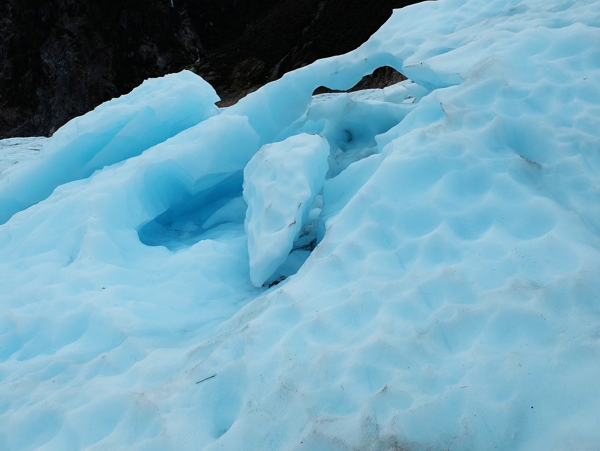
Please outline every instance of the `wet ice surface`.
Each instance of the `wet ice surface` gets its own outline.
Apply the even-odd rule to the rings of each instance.
[[[115,113],[78,119],[44,146],[44,160],[14,165],[0,187],[0,212],[7,221],[0,229],[0,450],[126,449],[457,450],[592,450],[600,448],[598,375],[600,371],[600,153],[600,53],[598,43],[600,2],[450,1],[425,2],[396,12],[387,24],[358,50],[302,68],[246,97],[234,107],[213,111],[214,92],[187,72],[162,79],[168,93],[183,85],[194,91],[206,114],[173,127],[172,111],[194,111],[182,96],[171,110],[166,95],[153,105],[165,114],[153,116],[143,95],[124,98],[129,116],[172,124],[154,135],[159,143],[135,139],[138,125],[121,134],[138,143],[133,156],[113,138],[124,127]],[[268,224],[299,222],[289,255],[260,288],[251,283],[246,203],[258,205],[271,195],[275,210],[268,222],[251,228],[255,237],[268,238]],[[411,79],[384,90],[310,97],[317,85],[344,90],[380,65],[392,65]],[[310,173],[314,155],[293,151],[294,137],[309,135],[328,141],[327,172]],[[304,196],[311,207],[299,215],[288,212],[289,187],[270,189],[271,173],[276,184],[298,182],[320,192]],[[282,170],[245,171],[261,149],[270,149]],[[270,255],[264,247],[259,268],[274,268],[291,241],[288,236]],[[79,136],[99,138],[76,160]],[[160,94],[160,79],[149,85]],[[67,156],[69,172],[59,173]]]

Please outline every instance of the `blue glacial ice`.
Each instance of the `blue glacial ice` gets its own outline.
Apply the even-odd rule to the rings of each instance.
[[[189,72],[183,72],[176,75],[169,75],[161,79],[148,80],[128,94],[101,105],[91,112],[71,121],[56,132],[51,140],[44,144],[44,151],[41,160],[25,167],[19,166],[11,175],[0,181],[0,223],[6,222],[13,214],[46,198],[59,186],[72,181],[87,178],[96,171],[140,154],[145,150],[218,113],[214,103],[219,99],[213,88],[202,79]]]
[[[244,170],[244,180],[243,195],[247,208],[245,220],[245,229],[248,242],[249,265],[250,279],[255,286],[259,287],[284,263],[292,248],[306,224],[316,198],[325,183],[325,177],[329,169],[328,160],[330,149],[327,140],[321,136],[302,133],[291,137],[283,141],[263,146],[248,163]]]
[[[534,0],[438,0],[398,10],[365,44],[348,54],[319,61],[285,75],[225,109],[215,108],[216,94],[206,82],[188,71],[149,81],[130,93],[70,122],[30,153],[32,142],[0,142],[0,151],[11,153],[0,168],[0,404],[0,450],[214,450],[218,449],[271,450],[595,450],[600,448],[600,278],[600,3],[596,1]],[[373,70],[387,64],[410,79],[384,89],[313,96],[314,88],[348,89]]]

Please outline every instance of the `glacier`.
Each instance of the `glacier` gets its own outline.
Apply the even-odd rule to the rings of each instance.
[[[265,146],[249,161],[244,170],[243,198],[247,207],[245,218],[245,227],[248,243],[250,279],[259,288],[285,262],[308,219],[317,196],[323,187],[329,167],[330,148],[326,139],[318,135],[303,134],[292,136],[283,141]]]
[[[420,3],[394,12],[388,22],[357,50],[294,70],[225,109],[213,106],[219,97],[206,81],[187,71],[152,80],[62,127],[50,139],[0,141],[0,449],[11,450],[476,450],[600,450],[600,2],[589,0],[441,0]],[[392,66],[409,79],[385,89],[312,95],[318,86],[344,91],[381,66]]]

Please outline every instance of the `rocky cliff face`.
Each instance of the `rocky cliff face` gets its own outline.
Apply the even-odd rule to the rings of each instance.
[[[213,84],[223,99],[223,105],[232,104],[245,94],[293,69],[310,63],[316,59],[349,51],[362,43],[387,20],[393,9],[417,1],[383,0],[368,3],[363,0],[175,0],[30,0],[4,0],[0,5],[0,138],[16,136],[49,135],[70,119],[86,112],[105,101],[129,91],[146,79],[187,68],[193,70]]]

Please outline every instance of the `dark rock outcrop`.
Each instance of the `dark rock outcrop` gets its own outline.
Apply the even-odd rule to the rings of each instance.
[[[213,84],[223,99],[222,105],[230,105],[247,93],[295,68],[311,63],[316,59],[349,51],[362,43],[387,20],[392,10],[418,0],[381,0],[374,2],[359,0],[175,0],[4,0],[0,5],[0,138],[15,136],[50,135],[71,118],[83,114],[106,100],[128,92],[147,78],[159,76],[186,68],[193,70]]]
[[[388,66],[384,66],[377,69],[371,74],[365,76],[353,87],[345,91],[335,90],[322,86],[315,89],[313,95],[328,93],[353,92],[360,90],[371,89],[384,88],[392,85],[407,79],[405,76],[393,68]]]

